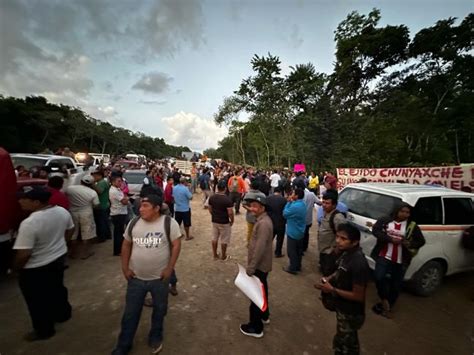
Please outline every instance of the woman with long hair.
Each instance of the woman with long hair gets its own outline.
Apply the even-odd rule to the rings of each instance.
[[[393,318],[393,307],[398,298],[402,285],[404,275],[413,257],[425,243],[425,240],[420,229],[416,223],[410,219],[411,215],[411,206],[405,203],[401,203],[400,205],[396,206],[391,216],[383,217],[376,222],[372,229],[373,235],[377,238],[377,242],[370,256],[376,261],[374,276],[380,302],[373,306],[372,310],[376,313],[389,318]]]

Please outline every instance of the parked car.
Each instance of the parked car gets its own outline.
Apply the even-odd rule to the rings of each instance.
[[[427,243],[422,247],[413,259],[405,274],[405,279],[417,295],[427,296],[435,292],[440,286],[444,276],[474,269],[474,252],[462,247],[461,238],[463,231],[474,224],[474,194],[467,193],[442,187],[421,185],[376,183],[360,183],[347,185],[340,194],[339,200],[347,205],[349,210],[347,218],[361,230],[361,246],[371,267],[375,268],[375,261],[369,256],[376,242],[371,230],[373,225],[379,218],[389,215],[400,201],[406,202],[413,207],[412,218],[420,226]]]
[[[115,164],[115,165],[119,165],[125,167],[125,169],[139,169],[139,164],[137,161],[129,160],[118,160]]]
[[[85,174],[87,174],[83,167],[78,166],[74,160],[70,157],[62,156],[58,155],[40,154],[14,153],[10,154],[13,165],[15,167],[22,165],[28,170],[36,167],[38,168],[45,167],[49,168],[51,174],[62,174],[65,178],[65,187],[69,185],[75,185],[80,184],[80,181]]]
[[[11,156],[14,168],[22,164],[26,169],[30,169],[34,167],[50,167],[52,172],[59,171],[64,166],[68,169],[76,169],[77,167],[76,162],[72,158],[58,155],[40,154],[13,153],[12,153]]]
[[[143,185],[144,179],[146,176],[146,171],[144,170],[126,170],[123,175],[123,178],[127,181],[129,189],[129,196],[133,199],[138,198]]]

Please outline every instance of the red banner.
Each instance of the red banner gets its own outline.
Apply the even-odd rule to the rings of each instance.
[[[392,183],[401,182],[413,184],[435,184],[442,185],[448,188],[459,190],[464,186],[468,186],[474,190],[474,164],[465,164],[457,166],[429,167],[382,168],[337,168],[338,188],[341,189],[347,184],[359,182],[360,179],[365,178],[369,182],[379,182]]]

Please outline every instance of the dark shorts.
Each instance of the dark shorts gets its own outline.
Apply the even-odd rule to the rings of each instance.
[[[186,212],[182,212],[176,211],[175,212],[174,218],[180,226],[182,222],[184,225],[184,227],[190,227],[191,225],[191,212],[190,210]]]

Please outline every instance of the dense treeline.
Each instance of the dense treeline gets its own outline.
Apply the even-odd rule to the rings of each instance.
[[[259,166],[288,166],[301,161],[316,169],[340,166],[386,166],[431,165],[474,161],[474,62],[473,58],[474,26],[474,13],[459,22],[452,18],[439,21],[433,26],[421,30],[410,39],[409,30],[405,25],[379,27],[380,12],[375,9],[366,16],[353,11],[337,28],[335,34],[336,48],[334,70],[330,75],[318,72],[312,63],[295,65],[287,75],[282,75],[280,58],[269,54],[263,57],[255,55],[250,62],[255,74],[243,80],[232,96],[226,98],[215,116],[215,122],[229,126],[229,135],[220,142],[217,150],[205,151],[209,156],[219,156],[234,162]],[[239,114],[243,114],[247,120],[239,120]]]
[[[127,129],[116,127],[107,122],[92,118],[80,109],[62,105],[57,105],[50,103],[43,97],[28,97],[24,99],[0,96],[0,145],[11,152],[23,152],[36,153],[48,148],[54,151],[60,147],[70,147],[73,151],[86,152],[96,152],[117,155],[133,152],[137,154],[143,154],[151,158],[162,158],[166,156],[181,156],[181,151],[191,151],[186,147],[179,147],[168,145],[162,138],[152,138],[140,132],[133,132]]]

